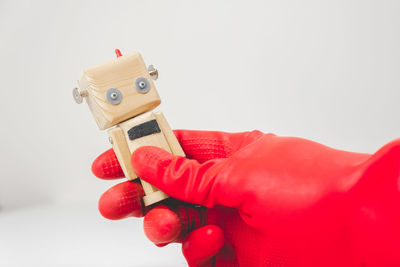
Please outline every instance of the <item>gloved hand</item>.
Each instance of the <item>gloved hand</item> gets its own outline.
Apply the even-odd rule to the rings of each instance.
[[[137,182],[123,182],[104,193],[99,202],[100,212],[107,218],[118,219],[130,216],[144,216],[144,231],[151,240],[161,246],[171,242],[183,242],[183,252],[190,266],[298,266],[400,266],[399,244],[400,236],[400,181],[400,139],[391,142],[372,155],[340,151],[301,138],[281,137],[256,131],[241,133],[230,133],[180,130],[175,133],[188,158],[175,156],[155,147],[142,147],[132,154],[132,165],[140,177],[176,199],[171,199],[149,211],[141,205],[142,189]],[[114,178],[124,176],[113,153],[110,149],[95,160],[92,169],[96,176],[103,178]],[[185,202],[201,205],[208,208],[196,207]]]

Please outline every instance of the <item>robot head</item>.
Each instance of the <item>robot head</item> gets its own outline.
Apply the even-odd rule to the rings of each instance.
[[[116,49],[117,58],[99,65],[86,69],[83,73],[78,81],[80,89],[74,88],[73,94],[75,99],[79,104],[85,98],[92,113],[100,129],[104,130],[132,117],[151,110],[160,104],[160,99],[152,80],[157,78],[158,73],[151,65],[148,70],[139,52],[123,56]]]

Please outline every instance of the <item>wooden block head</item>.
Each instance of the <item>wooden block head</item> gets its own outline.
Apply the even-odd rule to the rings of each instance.
[[[107,129],[121,122],[137,115],[152,110],[161,103],[160,99],[150,75],[142,58],[139,53],[133,53],[124,56],[120,56],[112,60],[96,66],[84,70],[78,82],[81,92],[83,92],[89,107],[100,129]]]

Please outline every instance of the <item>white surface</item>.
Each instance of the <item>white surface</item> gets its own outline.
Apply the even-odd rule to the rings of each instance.
[[[146,266],[186,266],[185,261],[180,252],[180,245],[172,244],[161,249],[147,241],[139,244],[140,241],[145,239],[142,231],[141,220],[131,219],[116,222],[104,220],[97,212],[95,203],[91,204],[69,205],[43,205],[0,214],[0,266],[24,266],[28,267],[35,266],[45,267],[60,266]]]
[[[400,1],[377,0],[237,1],[9,1],[1,0],[0,5],[0,37],[1,117],[0,160],[1,164],[0,203],[3,211],[0,215],[0,260],[19,263],[28,266],[54,263],[108,265],[123,252],[118,265],[134,265],[130,254],[137,250],[142,252],[136,256],[143,259],[150,255],[149,263],[165,264],[160,256],[170,250],[152,248],[141,233],[141,225],[133,219],[123,222],[107,222],[99,217],[95,206],[80,210],[80,203],[93,202],[114,183],[95,179],[90,171],[90,164],[96,156],[109,147],[105,133],[98,130],[86,104],[76,105],[71,92],[82,69],[114,58],[114,48],[120,48],[123,54],[140,50],[147,64],[154,64],[161,73],[156,85],[163,101],[161,109],[173,128],[206,129],[241,131],[256,129],[281,135],[300,136],[342,149],[371,153],[390,140],[400,136],[400,77]],[[177,247],[165,257],[182,257]],[[34,208],[54,203],[52,208]],[[108,253],[101,240],[113,251]]]

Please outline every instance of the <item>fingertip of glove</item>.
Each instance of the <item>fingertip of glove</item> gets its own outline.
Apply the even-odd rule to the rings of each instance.
[[[118,201],[113,196],[113,194],[107,191],[106,190],[101,196],[98,202],[98,209],[101,215],[105,218],[111,220],[118,220],[123,218],[126,217],[126,214],[119,214],[121,213],[115,211],[114,207],[116,206],[114,203]]]
[[[113,220],[117,220],[125,218],[130,216],[137,217],[142,217],[143,215],[141,200],[144,194],[142,187],[138,183],[127,181],[116,185],[110,188],[110,189],[103,193],[98,202],[98,209],[102,216],[108,219]]]
[[[93,174],[98,178],[107,180],[112,179],[120,178],[124,176],[124,174],[121,168],[114,152],[113,149],[109,149],[97,157],[92,164],[91,169]]]
[[[164,246],[176,240],[179,235],[181,231],[181,222],[177,214],[165,206],[159,205],[147,213],[144,219],[143,224],[144,231],[148,239],[154,243],[158,246]]]
[[[92,164],[91,168],[92,172],[96,177],[100,178],[104,178],[104,172],[102,166],[103,165],[99,162],[100,161],[96,159]]]
[[[223,232],[221,228],[215,225],[207,225],[191,232],[184,241],[182,247],[182,251],[184,255],[188,262],[196,264],[207,260],[219,252],[223,246],[225,241]]]
[[[151,178],[157,175],[159,168],[170,162],[173,158],[172,154],[160,148],[151,146],[145,146],[139,148],[133,152],[131,159],[132,166],[139,177],[144,178],[148,177]]]

